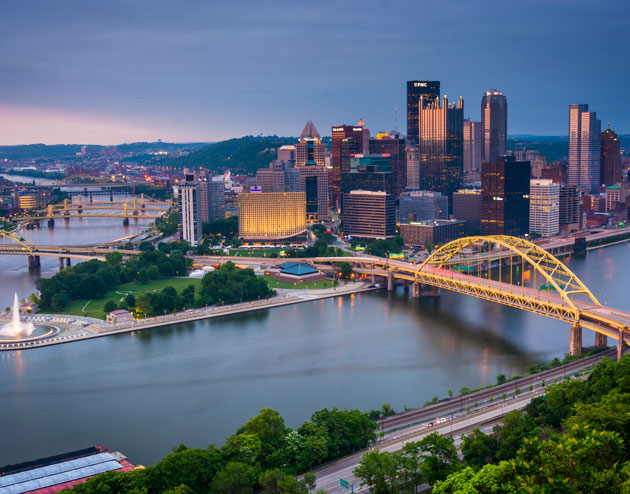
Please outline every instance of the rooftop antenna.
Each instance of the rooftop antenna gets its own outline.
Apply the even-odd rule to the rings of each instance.
[[[398,121],[397,115],[398,111],[398,106],[394,107],[395,113],[395,130],[397,133]]]

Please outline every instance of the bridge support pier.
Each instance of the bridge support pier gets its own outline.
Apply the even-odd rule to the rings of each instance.
[[[123,226],[129,226],[129,218],[124,218],[123,221]]]
[[[64,259],[63,257],[59,257],[59,267],[60,271],[63,270],[64,266]]]
[[[387,278],[387,290],[389,291],[393,291],[394,289],[394,285],[393,276],[391,271],[388,271]]]
[[[28,258],[28,265],[29,269],[40,267],[40,257],[35,255],[29,255]]]
[[[617,361],[619,361],[623,356],[625,348],[626,350],[626,345],[624,339],[627,333],[622,328],[619,332],[619,335],[617,345]]]
[[[412,298],[416,299],[421,297],[421,284],[416,282],[415,281],[412,285]]]
[[[607,335],[600,333],[596,333],[595,336],[595,347],[598,348],[603,348],[607,346]]]
[[[571,326],[570,335],[570,356],[580,356],[582,349],[582,328],[579,324],[575,324]]]
[[[54,218],[49,218],[47,222],[48,228],[54,228],[55,224]]]
[[[70,258],[66,258],[66,266],[69,267],[71,266],[71,260]]]

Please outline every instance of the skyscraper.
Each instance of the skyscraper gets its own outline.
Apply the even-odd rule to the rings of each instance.
[[[609,128],[601,133],[600,175],[600,185],[610,186],[622,181],[622,160],[620,150],[620,141],[616,133]]]
[[[491,90],[486,92],[482,98],[481,107],[481,123],[483,139],[482,161],[495,161],[500,157],[506,155],[507,133],[507,101],[503,92]]]
[[[536,233],[543,236],[552,236],[558,234],[559,230],[559,214],[560,192],[560,184],[555,183],[551,180],[530,180],[530,194],[529,226],[530,232]]]
[[[435,100],[425,105],[421,102],[419,109],[419,147],[420,159],[419,188],[423,190],[436,191],[448,196],[450,208],[452,208],[452,193],[462,186],[463,166],[463,116],[464,106],[463,97],[459,98],[458,103],[449,104],[446,94],[441,105],[439,100]]]
[[[464,120],[463,125],[463,144],[464,162],[463,166],[464,172],[469,172],[481,170],[481,159],[483,143],[482,136],[482,130],[481,123],[467,120]]]
[[[407,141],[411,143],[417,144],[419,139],[419,133],[418,120],[421,97],[424,97],[424,104],[425,104],[440,97],[440,81],[407,81]]]
[[[344,149],[342,144],[345,139],[353,139],[358,145],[358,150],[354,153],[359,153],[368,154],[370,134],[369,131],[361,119],[358,124],[354,126],[348,125],[332,126],[331,154],[332,176],[330,187],[332,204],[338,204],[340,196],[340,184],[342,169],[343,153]]]
[[[305,192],[306,206],[306,215],[310,220],[327,221],[329,217],[329,196],[328,173],[325,167],[317,165],[314,160],[308,160],[305,165],[298,168],[301,179],[301,191]]]
[[[571,104],[569,119],[569,149],[568,184],[584,188],[590,193],[596,193],[599,187],[600,175],[600,159],[601,123],[596,117],[596,112],[588,112],[588,104]]]
[[[304,166],[308,160],[313,160],[319,166],[325,167],[325,146],[321,141],[321,136],[310,119],[309,119],[304,128],[300,136],[299,141],[296,145],[296,167]]]
[[[393,195],[382,192],[354,190],[344,195],[343,228],[344,234],[361,238],[391,238],[396,234],[395,200]]]
[[[559,196],[559,225],[561,230],[565,232],[571,232],[579,229],[580,221],[581,201],[575,186],[573,185],[564,185],[560,187]]]
[[[254,192],[239,194],[238,199],[238,210],[239,236],[246,240],[279,240],[293,237],[306,231],[305,195],[303,192],[273,193]]]
[[[529,232],[529,206],[530,176],[531,172],[530,163],[526,161],[517,161],[513,156],[503,156],[492,162],[482,162],[482,204],[481,231],[482,235],[504,235],[521,236]]]
[[[192,174],[187,174],[183,183],[178,184],[178,190],[180,221],[179,230],[181,239],[194,246],[198,245],[202,237],[201,200],[201,191],[200,184],[196,177]]]
[[[370,139],[369,144],[370,153],[374,154],[389,155],[391,158],[393,187],[392,192],[396,197],[402,193],[406,187],[407,183],[406,174],[407,169],[406,160],[406,149],[405,151],[406,142],[403,136],[397,132],[391,132],[388,134],[384,132],[379,132],[374,138]]]

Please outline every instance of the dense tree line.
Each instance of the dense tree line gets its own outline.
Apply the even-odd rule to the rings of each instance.
[[[124,494],[251,494],[255,491],[270,494],[307,494],[314,486],[314,475],[307,474],[299,481],[294,474],[302,473],[319,464],[367,447],[375,441],[374,424],[365,413],[354,410],[323,409],[314,413],[310,420],[295,430],[286,427],[284,420],[277,411],[265,408],[230,437],[222,448],[210,445],[205,449],[189,449],[181,444],[156,465],[126,473],[110,472],[96,476],[73,488],[71,493],[86,494],[117,493]]]
[[[398,453],[369,452],[354,473],[370,488],[370,492],[381,494],[415,492],[418,484],[432,483],[434,494],[476,494],[557,493],[561,494],[594,493],[630,493],[630,356],[625,356],[619,363],[604,357],[586,379],[573,379],[549,386],[544,395],[533,399],[526,407],[524,412],[512,411],[505,416],[502,424],[495,427],[491,435],[476,429],[462,438],[461,450],[464,460],[460,463],[452,439],[433,434],[417,443],[409,443]]]
[[[178,211],[172,210],[164,217],[160,218],[156,218],[155,223],[157,229],[166,237],[170,236],[177,232],[179,224],[179,220],[180,216]]]
[[[386,257],[390,253],[401,253],[404,244],[403,237],[397,236],[391,239],[379,239],[371,242],[366,245],[366,253],[372,255],[380,257]]]
[[[174,254],[168,255],[156,250],[145,250],[139,255],[130,257],[125,264],[122,264],[123,255],[115,251],[106,255],[106,262],[92,260],[80,263],[72,267],[65,268],[50,278],[41,278],[36,281],[36,286],[40,293],[39,304],[41,308],[63,309],[70,300],[77,299],[87,300],[102,297],[110,290],[121,284],[134,281],[145,282],[154,279],[187,275],[187,259],[181,254]]]
[[[227,262],[214,271],[205,274],[203,278],[198,300],[198,305],[230,304],[260,299],[264,299],[275,295],[275,291],[268,286],[268,284],[262,277],[256,276],[252,269],[237,269],[233,263]]]

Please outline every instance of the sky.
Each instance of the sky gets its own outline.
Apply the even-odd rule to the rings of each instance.
[[[110,0],[99,2],[80,0],[3,0],[0,4],[0,145],[34,143],[73,143],[114,144],[137,141],[206,142],[247,135],[299,135],[309,115],[322,135],[330,135],[331,125],[354,124],[362,117],[372,132],[393,130],[398,106],[398,130],[406,132],[406,80],[441,80],[443,94],[454,100],[463,94],[466,116],[479,121],[481,96],[488,88],[504,91],[508,100],[508,134],[567,135],[569,103],[588,103],[606,128],[608,123],[619,133],[630,133],[630,2],[623,0],[596,2],[589,0],[442,0],[435,2],[416,0],[217,1],[213,0]]]

